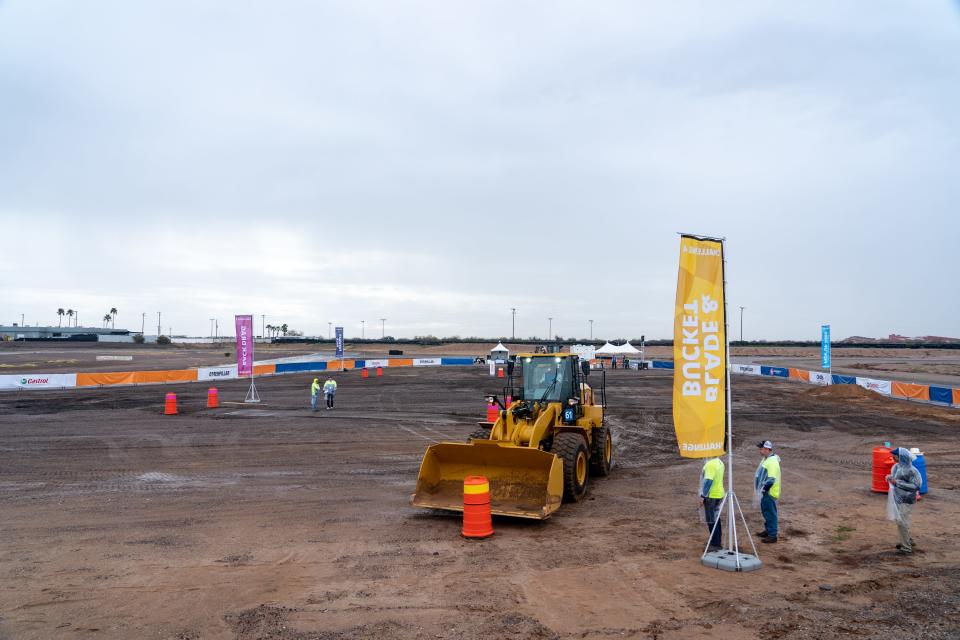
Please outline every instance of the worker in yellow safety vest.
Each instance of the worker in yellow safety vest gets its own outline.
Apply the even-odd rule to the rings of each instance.
[[[337,388],[337,383],[333,378],[328,378],[323,385],[323,389],[325,397],[327,410],[332,410],[334,407],[334,400]]]
[[[311,387],[311,407],[312,411],[317,411],[317,403],[319,398],[321,387],[318,381],[318,378],[314,378]]]
[[[754,488],[755,502],[759,502],[761,513],[764,519],[764,530],[758,533],[763,543],[776,543],[778,538],[778,503],[781,487],[781,469],[779,456],[772,452],[773,444],[768,439],[757,443],[762,458],[755,475]]]
[[[710,536],[708,551],[719,551],[722,547],[722,526],[718,519],[721,505],[725,496],[724,479],[725,465],[718,456],[707,460],[703,465],[700,476],[700,497],[706,523]]]

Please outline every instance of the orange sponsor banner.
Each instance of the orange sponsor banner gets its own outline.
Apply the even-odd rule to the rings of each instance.
[[[109,372],[97,373],[77,373],[77,386],[98,386],[158,383],[183,382],[192,382],[197,381],[197,370],[164,370],[158,371]]]
[[[390,367],[413,367],[413,359],[390,359],[389,362]]]
[[[953,404],[958,405],[960,405],[960,388],[953,388],[952,392],[952,396]]]
[[[340,371],[351,370],[355,368],[355,360],[331,360],[327,362],[326,371]]]
[[[796,379],[808,382],[810,382],[809,371],[805,370],[801,370],[793,368],[789,368],[788,372],[791,379]]]
[[[253,372],[254,370],[254,375],[270,375],[276,373],[276,364],[263,364],[261,365],[254,365]]]
[[[929,387],[925,385],[899,382],[892,382],[892,395],[907,398],[918,400],[925,400],[929,401]]]

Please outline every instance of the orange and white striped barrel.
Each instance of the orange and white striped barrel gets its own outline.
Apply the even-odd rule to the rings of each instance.
[[[462,535],[468,538],[483,538],[491,536],[494,532],[492,526],[492,521],[490,505],[490,491],[488,479],[483,476],[468,476],[464,479],[463,494],[464,505]]]
[[[488,403],[486,413],[486,422],[496,422],[499,416],[499,409],[495,403]]]
[[[177,415],[177,404],[176,395],[173,393],[166,393],[165,400],[164,415]]]
[[[218,392],[217,388],[209,388],[208,391],[207,408],[218,408],[219,404],[218,399]]]

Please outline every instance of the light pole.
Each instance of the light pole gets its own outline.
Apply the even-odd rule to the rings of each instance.
[[[214,324],[215,320],[214,318],[210,318],[211,325],[210,326],[210,331],[211,341],[213,341],[214,335]]]
[[[158,323],[157,334],[158,338],[159,338],[162,332],[161,323],[161,313],[162,312],[158,311]]]
[[[141,332],[141,336],[143,336],[145,328],[145,312],[142,312],[142,317]]]
[[[593,338],[593,322],[595,322],[591,319],[589,320],[590,326],[590,339],[592,342]]]
[[[330,322],[328,322],[328,330],[327,339],[330,339],[330,337],[332,334],[332,323]]]
[[[512,326],[511,339],[515,341],[515,326],[516,308],[511,308],[512,314]]]
[[[365,320],[361,320],[362,334],[361,339],[365,339]]]
[[[740,341],[742,344],[743,340],[743,313],[745,308],[744,306],[740,306],[741,313],[740,334]]]
[[[261,317],[262,321],[261,338],[265,338],[265,314],[262,314]]]
[[[547,335],[548,341],[549,341],[553,339],[552,328],[552,323],[553,317],[548,317],[549,325],[548,337]]]
[[[385,322],[386,318],[381,318],[382,332],[381,339],[385,339]]]

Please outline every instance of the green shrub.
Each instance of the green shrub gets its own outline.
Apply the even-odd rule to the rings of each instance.
[[[160,335],[157,339],[157,344],[160,345],[169,345],[171,342],[170,338],[166,336]]]

